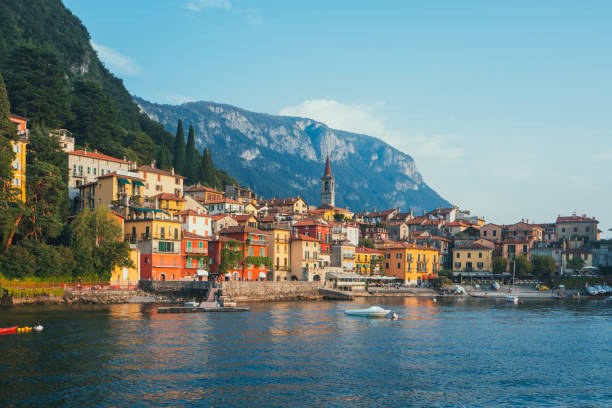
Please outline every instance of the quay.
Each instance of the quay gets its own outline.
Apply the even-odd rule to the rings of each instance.
[[[157,311],[160,313],[194,313],[217,312],[243,312],[250,311],[250,307],[159,307]]]

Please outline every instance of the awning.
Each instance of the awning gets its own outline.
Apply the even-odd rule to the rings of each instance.
[[[144,183],[138,180],[132,180],[132,184],[135,186],[143,186],[144,188],[145,184]]]
[[[158,209],[146,208],[142,208],[131,206],[130,207],[130,208],[138,211],[147,212],[163,213],[169,215],[170,215],[170,213],[166,211]]]
[[[226,272],[224,275],[224,276],[229,278],[230,276],[231,278],[231,273],[230,272]]]
[[[202,269],[198,269],[196,272],[196,275],[199,276],[207,276],[209,275],[207,271]]]
[[[120,184],[130,184],[129,180],[123,178],[119,178],[117,179],[119,183]]]
[[[266,273],[262,272],[259,273],[259,278],[265,278],[267,277]]]

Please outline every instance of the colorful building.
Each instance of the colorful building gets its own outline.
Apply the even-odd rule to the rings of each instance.
[[[75,204],[76,208],[81,210],[87,208],[94,210],[100,206],[104,206],[110,208],[114,206],[126,208],[133,205],[139,207],[143,204],[142,196],[144,184],[138,173],[122,172],[112,172],[98,177],[96,181],[86,184],[77,186],[80,195],[75,199]]]
[[[319,219],[305,219],[295,223],[292,228],[294,235],[303,235],[317,239],[321,243],[320,254],[330,254],[331,230],[327,222]]]
[[[268,257],[268,244],[269,236],[264,232],[258,229],[247,226],[240,226],[229,227],[219,231],[219,235],[241,243],[244,252],[244,256],[241,269],[233,272],[232,280],[252,281],[261,280],[266,280],[268,273],[268,267],[271,263]]]
[[[191,233],[205,237],[209,237],[213,235],[212,224],[212,217],[207,214],[193,210],[186,210],[178,213],[178,215],[181,217],[182,229]]]
[[[335,243],[331,245],[331,266],[336,267],[341,267],[343,272],[354,273],[356,269],[356,263],[355,246],[348,242],[344,242],[340,243]]]
[[[487,240],[481,239],[465,245],[457,247],[453,249],[453,275],[474,276],[481,276],[492,273],[492,261],[495,245]]]
[[[291,197],[293,198],[275,199],[271,199],[261,200],[260,204],[266,207],[270,213],[295,214],[307,215],[308,205],[302,198],[298,197]]]
[[[146,201],[149,205],[149,207],[154,208],[160,209],[174,213],[179,213],[185,210],[184,206],[185,200],[181,197],[173,194],[167,193],[161,193],[147,198]]]
[[[226,198],[221,199],[209,201],[199,201],[207,210],[210,215],[218,214],[244,214],[244,204],[242,204],[237,201]]]
[[[181,251],[182,263],[184,270],[181,278],[186,279],[191,279],[208,280],[208,243],[209,238],[186,231],[182,231]]]
[[[384,259],[384,254],[382,251],[363,247],[359,247],[355,249],[355,256],[356,268],[355,272],[361,275],[366,276],[377,275],[381,273],[381,265]]]
[[[321,281],[325,279],[323,275],[324,262],[321,258],[320,254],[321,246],[319,240],[313,237],[302,234],[293,234],[290,242],[291,250],[291,275],[289,280],[294,281]]]
[[[269,236],[268,253],[272,262],[271,276],[268,277],[269,280],[280,281],[290,279],[290,227],[288,223],[273,222],[275,223],[264,223],[260,224],[260,229],[267,233]]]
[[[581,216],[574,215],[570,216],[559,216],[556,221],[556,233],[557,239],[570,239],[574,237],[584,237],[591,241],[599,240],[600,236],[600,232],[598,228],[599,221],[594,217],[590,218],[585,215]]]
[[[439,266],[439,251],[433,248],[417,246],[418,245],[402,242],[392,246],[381,248],[380,251],[384,253],[383,271],[384,275],[393,276],[404,281],[407,285],[414,283],[418,284],[426,280],[437,277]]]
[[[199,183],[185,188],[184,191],[185,196],[190,196],[196,199],[203,201],[211,201],[220,200],[224,198],[226,195],[222,192],[209,187],[203,186]]]
[[[168,171],[160,169],[154,167],[154,163],[150,166],[142,166],[138,167],[138,171],[145,184],[143,195],[146,197],[152,197],[162,193],[166,193],[181,197],[183,196],[183,185],[184,177],[178,174],[175,174],[174,169]]]
[[[17,115],[11,114],[9,118],[12,123],[16,125],[17,131],[18,139],[10,142],[14,153],[14,158],[12,163],[13,173],[12,186],[17,193],[15,197],[22,202],[26,202],[26,155],[28,131],[27,126],[27,119]]]

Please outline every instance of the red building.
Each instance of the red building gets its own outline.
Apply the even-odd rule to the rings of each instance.
[[[300,234],[317,239],[320,242],[321,254],[330,254],[331,228],[325,221],[318,219],[306,219],[293,224],[293,235]]]
[[[262,231],[252,227],[246,226],[232,226],[219,231],[219,238],[210,242],[210,249],[209,254],[211,258],[210,272],[213,279],[239,280],[247,281],[265,280],[266,278],[270,261],[268,257],[268,242],[269,236]],[[241,259],[237,261],[232,269],[221,271],[221,264],[223,261],[223,248],[241,252]]]
[[[204,237],[184,230],[181,245],[181,254],[183,271],[181,278],[193,278],[201,280],[208,280],[208,246],[209,238]]]

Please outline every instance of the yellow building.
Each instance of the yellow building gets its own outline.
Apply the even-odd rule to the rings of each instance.
[[[153,208],[161,209],[175,213],[184,211],[185,207],[185,199],[176,195],[168,193],[162,193],[146,199]]]
[[[269,224],[263,224],[263,230],[269,235],[268,244],[268,255],[272,262],[272,271],[273,277],[268,276],[268,280],[280,281],[283,280],[289,280],[290,264],[290,232],[288,224],[278,223],[273,223]]]
[[[138,166],[138,171],[145,184],[143,195],[146,197],[151,197],[163,193],[167,193],[182,197],[183,195],[183,185],[184,177],[174,173],[174,168],[170,171],[163,170],[150,166]]]
[[[116,266],[112,272],[110,281],[111,285],[119,286],[120,288],[138,285],[138,281],[140,280],[140,252],[136,246],[137,245],[132,244],[130,250],[130,258],[134,266],[132,267],[122,267]]]
[[[14,189],[19,191],[16,197],[25,203],[26,197],[26,157],[27,135],[27,119],[16,115],[10,114],[10,120],[17,128],[18,139],[10,142],[15,156],[12,163],[13,171],[13,176],[12,185]]]
[[[79,205],[80,209],[88,208],[93,211],[100,206],[105,206],[109,208],[114,204],[120,205],[126,207],[131,205],[138,206],[142,206],[142,195],[144,184],[142,179],[138,177],[138,173],[121,172],[121,174],[115,172],[98,176],[97,181],[76,187],[79,191]]]
[[[291,197],[293,198],[277,199],[273,199],[261,200],[260,204],[268,208],[269,213],[295,214],[300,214],[304,215],[307,214],[308,206],[306,202],[302,198],[298,197]]]
[[[420,283],[428,279],[436,278],[439,268],[439,251],[434,248],[419,246],[412,244],[402,242],[392,246],[380,248],[380,251],[384,253],[383,270],[384,275],[391,276],[404,280],[405,283]]]
[[[485,274],[490,274],[492,271],[492,261],[494,246],[494,244],[482,239],[470,243],[453,249],[453,275],[475,276]]]
[[[367,248],[363,247],[355,248],[356,262],[356,273],[365,276],[380,274],[381,270],[381,264],[385,254],[381,251]]]
[[[286,280],[298,281],[319,281],[325,279],[321,274],[323,265],[323,261],[320,256],[321,248],[318,239],[301,234],[291,237],[290,244],[290,277]]]
[[[309,215],[315,218],[324,219],[325,221],[332,222],[334,219],[334,211],[331,209],[320,208],[322,209],[308,209],[307,211]]]

